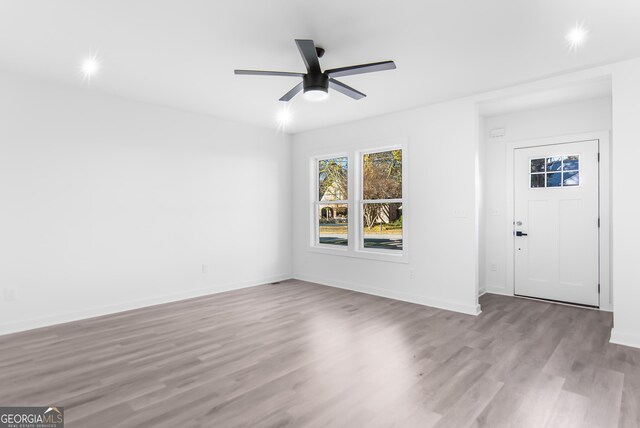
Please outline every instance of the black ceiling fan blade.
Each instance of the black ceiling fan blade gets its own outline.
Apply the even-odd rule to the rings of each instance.
[[[325,73],[331,77],[339,77],[348,76],[366,73],[382,71],[395,69],[397,67],[393,61],[385,61],[383,62],[372,63],[338,68],[324,71]]]
[[[254,75],[275,76],[298,77],[304,76],[304,73],[290,72],[273,71],[253,70],[234,70],[234,74],[239,75]]]
[[[306,40],[296,39],[295,41],[300,53],[302,57],[306,68],[308,72],[312,74],[321,73],[319,61],[315,45],[313,40]]]
[[[294,87],[279,99],[279,101],[283,101],[286,102],[290,101],[293,97],[303,90],[303,82],[300,82],[299,84]]]
[[[332,78],[329,78],[329,87],[335,90],[356,100],[362,99],[367,96],[365,94],[347,85]]]

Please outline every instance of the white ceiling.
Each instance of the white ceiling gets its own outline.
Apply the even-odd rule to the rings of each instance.
[[[374,0],[325,1],[287,0],[176,0],[170,1],[148,0],[0,0],[0,67],[98,91],[275,128],[275,116],[282,103],[276,100],[298,82],[295,78],[234,76],[233,68],[303,71],[304,67],[293,40],[308,37],[327,50],[320,62],[324,69],[389,59],[397,61],[398,70],[341,78],[347,84],[369,95],[358,102],[334,92],[326,102],[311,103],[298,96],[290,103],[294,118],[287,131],[298,132],[458,97],[640,55],[640,3],[636,0],[418,0],[393,2]],[[79,63],[90,51],[97,51],[102,62],[102,72],[88,85],[82,84],[77,69]],[[565,45],[564,34],[577,22],[583,22],[590,33],[585,46],[573,53]]]

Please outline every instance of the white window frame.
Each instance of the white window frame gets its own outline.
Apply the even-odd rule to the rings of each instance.
[[[377,145],[371,145],[364,149],[355,149],[346,151],[338,151],[310,157],[312,185],[309,187],[312,192],[310,222],[311,220],[309,251],[342,256],[393,262],[402,263],[409,263],[409,221],[410,216],[409,205],[408,166],[408,148],[407,142],[395,142]],[[318,206],[323,205],[318,199],[319,192],[318,167],[318,161],[346,156],[348,164],[348,200],[332,202],[347,205],[348,213],[348,246],[325,244],[319,243],[319,231]],[[363,200],[363,158],[364,154],[384,152],[392,150],[402,150],[402,198],[378,200]],[[364,230],[363,207],[364,203],[395,203],[402,203],[403,227],[403,250],[364,248]]]
[[[404,241],[405,237],[404,222],[404,204],[406,187],[405,184],[405,151],[402,146],[394,145],[396,146],[379,147],[379,148],[363,150],[357,152],[358,160],[358,187],[357,191],[358,203],[358,221],[357,252],[372,255],[376,255],[401,256],[405,249]],[[386,199],[375,199],[368,200],[364,199],[364,174],[362,173],[364,168],[364,155],[374,153],[388,152],[394,150],[402,150],[402,198]],[[368,248],[364,247],[364,205],[373,203],[401,203],[403,207],[403,250],[395,250]]]
[[[340,153],[321,156],[314,158],[314,182],[313,209],[312,218],[314,231],[312,241],[313,246],[331,251],[335,250],[345,252],[352,245],[351,232],[351,210],[352,206],[350,202],[350,198],[352,190],[352,160],[348,153],[342,152]],[[347,186],[348,200],[339,200],[328,202],[323,202],[319,200],[319,162],[325,160],[338,158],[347,158]],[[348,211],[347,224],[348,229],[347,236],[347,246],[320,243],[319,220],[319,207],[323,205],[329,205],[331,204],[343,204],[347,205],[347,213]]]

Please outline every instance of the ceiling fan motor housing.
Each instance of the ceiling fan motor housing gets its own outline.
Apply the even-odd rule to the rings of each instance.
[[[319,91],[328,92],[329,80],[328,76],[323,73],[318,73],[316,74],[307,74],[303,76],[303,89],[304,93],[311,91]]]

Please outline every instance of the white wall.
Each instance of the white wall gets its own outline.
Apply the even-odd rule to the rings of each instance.
[[[251,284],[289,276],[293,241],[293,273],[299,278],[471,313],[476,310],[478,260],[486,259],[480,269],[487,285],[498,288],[503,284],[500,270],[492,277],[486,266],[501,249],[488,246],[492,208],[505,215],[500,201],[486,191],[502,187],[484,161],[484,232],[477,227],[476,157],[481,155],[501,164],[502,151],[491,141],[483,141],[485,151],[479,154],[476,103],[605,76],[613,80],[612,186],[614,342],[640,347],[640,290],[636,245],[640,240],[640,203],[635,186],[636,164],[640,156],[640,59],[570,74],[460,100],[296,135],[292,152],[288,138],[272,132],[189,113],[97,95],[88,90],[67,88],[0,73],[0,289],[0,332],[6,332]],[[398,137],[408,138],[410,173],[410,264],[403,264],[332,256],[308,251],[309,234],[308,159],[311,152],[347,147],[368,147]],[[526,139],[607,129],[607,100],[595,100],[576,106],[563,106],[536,112],[521,113],[500,125],[485,122],[486,130],[504,125],[509,139]],[[485,254],[478,254],[478,235],[487,237]],[[453,218],[452,209],[468,211],[468,218]],[[210,264],[209,274],[201,273],[201,264]],[[417,278],[408,278],[413,267]]]
[[[321,283],[468,313],[477,313],[477,282],[476,169],[476,157],[478,153],[478,135],[476,106],[474,101],[468,99],[408,111],[294,135],[293,140],[293,192],[294,197],[293,218],[293,245],[294,277]],[[315,253],[309,250],[311,228],[310,219],[310,183],[309,160],[312,155],[328,154],[347,149],[363,149],[388,144],[390,140],[407,139],[409,168],[408,185],[409,210],[403,213],[403,218],[411,232],[407,238],[409,264],[369,260]],[[467,218],[454,218],[451,212],[455,209],[467,211]],[[410,279],[410,269],[415,269],[415,279]]]
[[[615,65],[613,72],[613,121],[612,206],[613,239],[612,260],[614,311],[614,327],[611,337],[612,342],[640,347],[640,268],[638,246],[640,239],[640,193],[637,186],[638,164],[640,157],[640,78],[640,59]]]
[[[210,117],[99,95],[88,89],[65,87],[4,73],[0,75],[0,265],[0,332],[4,333],[290,277],[291,268],[290,233],[291,160],[290,137],[269,130],[218,120]],[[202,264],[208,265],[208,273],[202,273]]]
[[[484,263],[480,284],[480,292],[486,291],[501,294],[512,294],[507,285],[507,243],[505,239],[505,228],[508,221],[506,217],[507,209],[507,166],[506,159],[508,142],[520,141],[606,130],[611,130],[612,125],[611,110],[611,97],[601,98],[490,117],[484,119],[485,132],[481,140],[482,166],[482,175],[484,203],[482,221],[481,259]],[[506,136],[494,138],[489,137],[490,130],[504,127]]]

